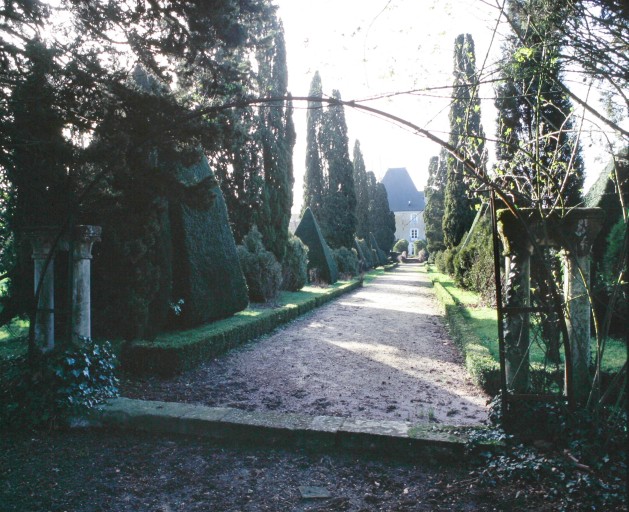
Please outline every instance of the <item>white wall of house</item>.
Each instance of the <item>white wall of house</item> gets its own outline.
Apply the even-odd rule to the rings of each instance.
[[[413,245],[413,241],[420,239],[425,239],[425,227],[423,215],[423,211],[403,211],[401,212],[395,212],[396,230],[395,235],[396,239],[405,239],[409,241],[409,254],[413,254],[414,249]]]

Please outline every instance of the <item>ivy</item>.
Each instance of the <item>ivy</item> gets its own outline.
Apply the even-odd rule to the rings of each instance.
[[[89,339],[80,339],[76,344],[66,349],[38,355],[30,359],[25,356],[20,356],[2,361],[0,372],[0,426],[14,429],[63,426],[73,418],[86,413],[107,399],[118,395],[118,380],[115,374],[117,363],[110,342],[99,343]]]

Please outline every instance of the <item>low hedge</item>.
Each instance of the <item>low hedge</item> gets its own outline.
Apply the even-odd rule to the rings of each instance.
[[[351,281],[337,284],[326,288],[306,287],[299,292],[281,292],[278,299],[278,307],[274,308],[251,306],[231,317],[190,330],[160,334],[154,341],[141,340],[125,344],[122,348],[120,356],[123,369],[134,375],[155,375],[166,377],[191,369],[206,361],[250,340],[270,332],[279,326],[292,320],[317,307],[346,293],[362,286],[362,281]]]
[[[481,386],[491,395],[496,395],[500,389],[500,370],[497,337],[497,331],[490,341],[483,336],[483,328],[475,329],[474,322],[478,323],[478,319],[469,317],[469,313],[464,303],[460,303],[447,288],[452,282],[443,283],[439,281],[444,275],[428,275],[433,284],[435,293],[444,312],[453,339],[460,348],[465,360],[466,369],[476,384]],[[623,341],[617,340],[608,340],[606,351],[607,355],[603,365],[602,380],[602,388],[606,389],[625,363],[626,359],[626,348]],[[541,382],[550,378],[560,389],[563,385],[564,374],[562,368],[551,370],[545,367],[541,359],[543,355],[532,350],[531,355],[531,377],[533,384],[537,381]],[[458,289],[463,296],[478,295],[468,291]]]
[[[470,326],[463,313],[462,307],[458,305],[452,296],[439,281],[431,277],[435,293],[444,312],[453,339],[460,349],[464,357],[466,369],[475,383],[483,388],[492,396],[497,394],[500,389],[500,365],[493,357],[489,350]]]

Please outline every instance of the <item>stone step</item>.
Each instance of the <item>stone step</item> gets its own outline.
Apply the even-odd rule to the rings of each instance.
[[[405,422],[322,416],[314,416],[266,411],[246,411],[237,409],[171,402],[148,401],[125,398],[118,398],[108,401],[89,421],[89,427],[117,428],[206,437],[221,440],[252,443],[256,445],[291,446],[325,451],[346,450],[374,453],[418,461],[462,462],[468,452],[466,445],[468,440],[465,435],[457,432],[457,427],[434,426],[427,424],[413,424]],[[500,446],[494,443],[478,445],[475,450],[493,450]]]

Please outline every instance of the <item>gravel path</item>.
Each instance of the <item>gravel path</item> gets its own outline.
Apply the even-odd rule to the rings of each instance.
[[[129,381],[123,384],[123,394],[129,397],[233,407],[250,410],[273,410],[285,412],[462,425],[480,424],[487,420],[486,395],[472,383],[464,370],[459,352],[447,333],[426,274],[418,271],[417,265],[402,265],[360,289],[338,299],[291,323],[270,335],[256,340],[200,367],[170,380]]]

